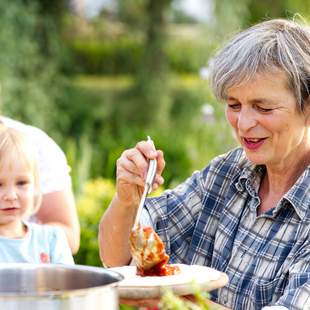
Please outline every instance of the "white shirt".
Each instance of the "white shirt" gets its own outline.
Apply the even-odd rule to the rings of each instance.
[[[70,167],[68,166],[66,158],[63,152],[57,144],[44,132],[40,129],[14,120],[6,117],[1,116],[0,121],[6,126],[20,131],[28,135],[35,147],[38,161],[40,182],[41,190],[42,194],[45,194],[66,189],[71,187]]]

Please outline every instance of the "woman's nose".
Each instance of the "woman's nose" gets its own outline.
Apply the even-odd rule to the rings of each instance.
[[[256,115],[255,117],[255,112],[250,109],[246,108],[245,109],[241,109],[238,116],[238,129],[242,132],[246,132],[252,128],[256,126],[257,122]]]

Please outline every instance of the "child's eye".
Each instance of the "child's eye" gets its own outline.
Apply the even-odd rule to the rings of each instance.
[[[17,185],[22,186],[29,184],[29,181],[27,180],[20,180],[22,181],[18,181],[17,184]]]

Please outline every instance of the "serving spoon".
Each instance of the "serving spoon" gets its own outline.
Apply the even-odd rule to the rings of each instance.
[[[162,262],[168,261],[169,257],[165,252],[165,248],[163,243],[157,233],[153,229],[152,227],[141,227],[140,220],[141,214],[147,195],[151,193],[153,183],[155,178],[157,167],[157,161],[158,160],[154,159],[149,160],[149,165],[145,182],[144,189],[137,211],[133,227],[129,237],[130,244],[130,248],[133,259],[136,265],[140,271],[145,271],[149,270],[156,265]],[[154,146],[154,144],[149,135],[147,141]]]
[[[147,195],[151,193],[152,191],[152,186],[155,178],[157,167],[157,160],[155,159],[151,159],[150,161],[149,159],[149,164],[147,174],[145,181],[143,194],[142,194],[139,205],[137,211],[133,228],[134,229],[138,228],[140,221],[141,214]],[[151,136],[147,136],[147,141],[154,146],[154,144],[150,137]]]

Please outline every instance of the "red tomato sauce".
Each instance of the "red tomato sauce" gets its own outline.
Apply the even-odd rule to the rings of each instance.
[[[144,276],[165,276],[172,275],[176,274],[180,272],[179,267],[167,264],[169,260],[169,255],[166,254],[164,244],[157,234],[155,233],[151,227],[143,227],[143,233],[146,240],[149,238],[150,234],[154,234],[155,237],[154,242],[155,254],[151,252],[149,255],[145,256],[145,249],[141,249],[140,256],[146,261],[152,261],[155,255],[156,254],[160,261],[150,269],[145,269],[141,267],[137,267],[137,275]]]

